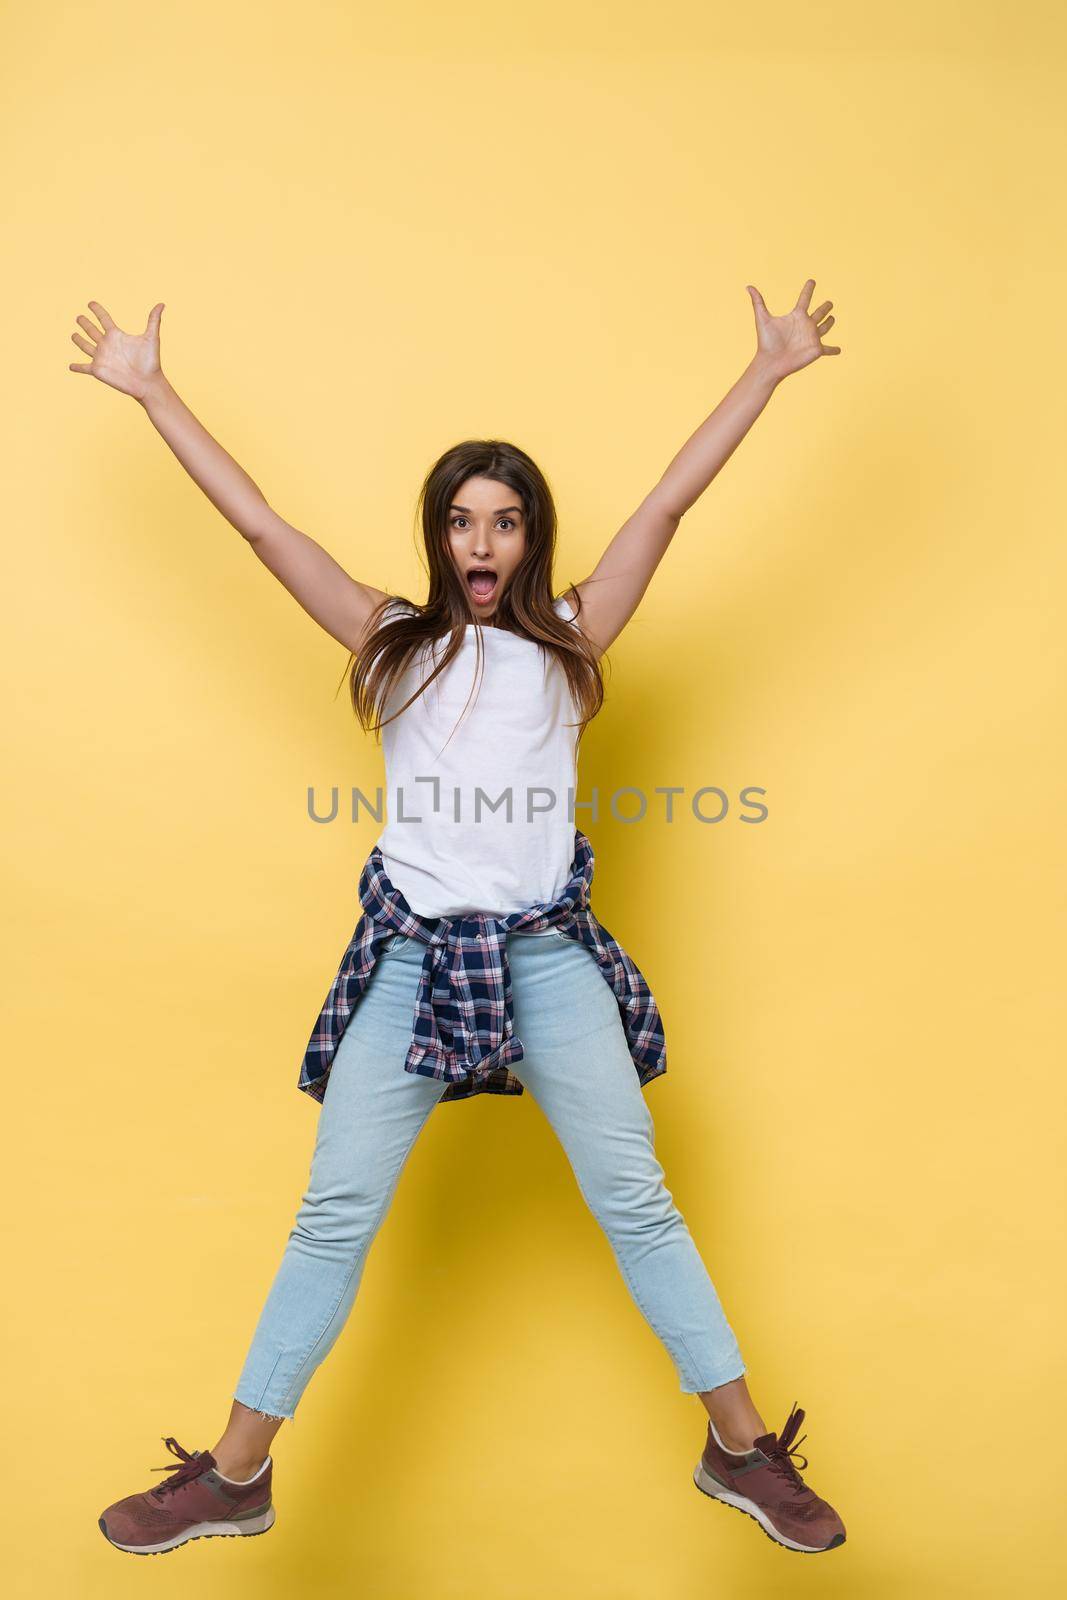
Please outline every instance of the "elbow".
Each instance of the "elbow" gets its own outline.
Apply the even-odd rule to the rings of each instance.
[[[680,522],[689,507],[678,504],[675,498],[661,489],[657,489],[649,497],[658,517],[664,521],[676,525]]]
[[[247,543],[257,548],[263,545],[268,537],[271,513],[265,502],[263,507],[243,516],[234,524]]]

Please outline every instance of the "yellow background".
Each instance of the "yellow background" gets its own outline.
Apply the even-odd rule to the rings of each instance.
[[[17,1595],[172,1595],[452,1600],[685,1600],[699,1596],[975,1597],[1063,1592],[1059,1435],[1063,875],[1063,11],[1049,4],[759,5],[250,5],[187,2],[9,10],[5,46],[5,648],[8,659],[4,967],[15,1004],[7,1058],[4,1564]],[[536,1103],[488,1098],[440,1107],[414,1152],[342,1338],[277,1441],[276,1528],[267,1540],[199,1543],[147,1568],[106,1546],[95,1519],[110,1500],[159,1481],[165,1433],[203,1449],[215,1440],[306,1178],[318,1108],[295,1087],[306,1036],[357,916],[356,879],[377,827],[309,822],[306,787],[380,783],[382,757],[335,690],[346,661],[207,502],[131,400],[69,369],[75,316],[94,298],[135,331],[162,299],[164,366],[176,388],[285,515],[371,584],[421,594],[412,512],[420,476],[443,448],[473,434],[516,440],[547,470],[562,517],[557,587],[580,577],[747,362],[755,343],[747,282],[783,312],[811,274],[844,352],[790,378],[681,529],[637,615],[612,652],[607,705],[583,748],[581,786],[766,786],[768,823],[594,824],[597,911],[647,973],[666,1016],[670,1071],[647,1090],[667,1179],[722,1293],[769,1427],[803,1404],[811,1483],[843,1511],[849,1542],[821,1563],[797,1561],[691,1485],[705,1419],[637,1310]]]

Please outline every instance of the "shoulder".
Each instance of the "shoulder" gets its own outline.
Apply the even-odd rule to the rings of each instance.
[[[379,613],[377,626],[381,627],[406,615],[419,615],[420,607],[402,597],[390,596],[386,604]]]
[[[574,621],[577,616],[577,608],[569,594],[564,593],[553,601],[553,609],[566,621]]]
[[[388,595],[368,619],[360,648],[366,651],[371,640],[376,640],[392,624],[401,620],[406,616],[419,615],[420,608],[404,598],[399,596]]]

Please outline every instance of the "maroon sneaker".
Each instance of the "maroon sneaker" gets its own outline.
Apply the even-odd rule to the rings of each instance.
[[[170,1551],[191,1539],[215,1536],[251,1535],[266,1532],[276,1520],[271,1497],[272,1459],[270,1455],[255,1476],[243,1484],[229,1481],[219,1473],[212,1453],[205,1451],[186,1452],[172,1436],[163,1440],[170,1451],[182,1461],[179,1469],[151,1490],[127,1496],[108,1507],[98,1519],[102,1533],[116,1547],[129,1553],[146,1554]]]
[[[772,1432],[757,1437],[751,1450],[739,1454],[725,1449],[710,1418],[706,1446],[694,1472],[694,1482],[701,1491],[752,1516],[772,1539],[791,1550],[812,1553],[833,1549],[845,1542],[844,1523],[830,1505],[805,1484],[791,1457],[798,1452],[794,1440],[806,1413],[794,1405],[779,1437]],[[801,1455],[800,1461],[805,1469],[809,1463]]]

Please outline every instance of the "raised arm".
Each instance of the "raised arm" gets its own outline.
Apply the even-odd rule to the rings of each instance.
[[[634,614],[686,511],[697,501],[751,428],[782,379],[822,356],[840,354],[840,348],[824,346],[821,341],[836,319],[828,315],[832,302],[826,301],[811,314],[807,311],[815,281],[807,280],[791,312],[772,318],[758,290],[748,285],[756,319],[758,350],[737,382],[672,460],[661,479],[612,539],[591,575],[576,587],[582,601],[582,628],[602,652],[608,648]]]
[[[289,524],[271,507],[254,481],[212,436],[173,389],[161,370],[159,333],[163,304],[158,304],[150,311],[145,332],[136,336],[119,329],[102,304],[88,302],[100,326],[81,314],[76,319],[88,337],[72,334],[73,342],[92,358],[88,363],[70,363],[70,371],[90,374],[137,400],[179,461],[217,509],[245,539],[263,564],[276,576],[314,620],[351,652],[358,649],[364,629],[376,606],[387,597],[384,592],[354,579],[316,541]]]

